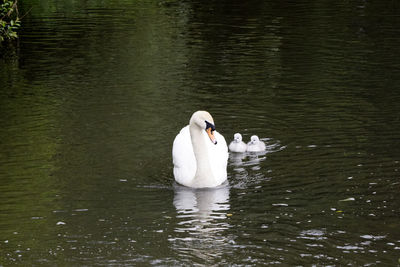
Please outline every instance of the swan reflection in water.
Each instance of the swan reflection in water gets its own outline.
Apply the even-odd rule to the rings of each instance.
[[[224,231],[230,227],[228,215],[230,210],[229,197],[229,186],[226,184],[213,188],[193,189],[175,184],[174,187],[175,194],[173,203],[177,211],[177,222],[174,230],[175,235],[168,240],[172,242],[172,247],[177,250],[179,254],[188,254],[195,258],[205,260],[212,260],[213,258],[221,256],[224,252],[233,243],[232,237],[225,235]]]

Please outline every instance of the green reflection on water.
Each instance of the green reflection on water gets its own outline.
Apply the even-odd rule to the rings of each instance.
[[[6,264],[11,262],[10,251],[22,251],[18,254],[26,253],[26,249],[33,251],[40,250],[56,237],[56,230],[53,222],[49,219],[52,215],[52,210],[58,209],[57,198],[59,191],[59,182],[53,174],[57,169],[54,158],[59,148],[57,136],[58,120],[58,112],[55,108],[55,101],[45,86],[29,85],[27,81],[21,78],[21,71],[11,63],[10,72],[2,73],[3,87],[1,91],[0,111],[3,115],[0,120],[1,128],[0,134],[1,144],[0,156],[1,196],[0,214],[2,243],[1,263]]]

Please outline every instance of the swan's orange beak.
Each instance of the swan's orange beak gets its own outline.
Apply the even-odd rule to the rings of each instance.
[[[217,140],[216,140],[212,130],[210,126],[209,128],[206,129],[206,131],[211,141],[212,142],[216,145],[217,144]]]

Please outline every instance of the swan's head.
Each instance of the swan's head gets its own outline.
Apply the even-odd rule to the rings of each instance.
[[[239,133],[235,133],[234,136],[234,140],[237,144],[238,143],[242,141],[242,135]]]
[[[251,135],[251,144],[255,145],[256,144],[259,142],[259,137],[257,135],[253,135],[252,137]]]
[[[204,129],[208,135],[212,143],[217,144],[217,141],[214,135],[215,127],[214,121],[211,115],[206,111],[196,111],[192,116],[190,120],[190,125],[194,125],[200,128],[200,129]]]

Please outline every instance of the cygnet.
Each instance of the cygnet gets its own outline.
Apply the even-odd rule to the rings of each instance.
[[[250,152],[258,152],[265,151],[266,147],[264,143],[265,142],[260,141],[258,136],[257,135],[253,135],[252,137],[251,135],[251,141],[247,143],[247,151]]]
[[[240,153],[246,152],[247,148],[246,144],[242,141],[242,137],[240,133],[235,133],[234,135],[234,139],[229,145],[229,149],[231,152],[235,152]]]

